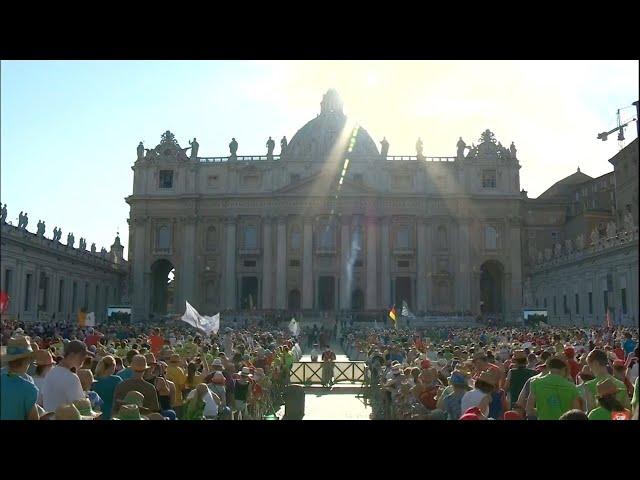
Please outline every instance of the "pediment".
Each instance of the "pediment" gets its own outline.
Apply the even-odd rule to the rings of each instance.
[[[309,196],[328,195],[338,193],[338,177],[324,173],[318,173],[292,184],[290,184],[274,192],[276,194],[283,194],[295,196]],[[343,195],[364,195],[379,194],[377,190],[365,184],[348,180],[344,180],[339,192]]]

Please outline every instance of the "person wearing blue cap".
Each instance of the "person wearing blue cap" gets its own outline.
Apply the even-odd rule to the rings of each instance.
[[[470,387],[467,379],[463,373],[457,370],[454,370],[449,378],[449,383],[453,388],[453,392],[448,395],[444,398],[443,404],[448,420],[455,420],[459,419],[462,413],[461,406],[462,399],[466,392],[470,390]]]

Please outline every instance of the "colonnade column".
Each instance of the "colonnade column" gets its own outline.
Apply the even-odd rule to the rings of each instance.
[[[287,220],[286,216],[279,216],[277,222],[277,239],[276,282],[276,309],[286,309],[286,220]]]
[[[302,302],[302,308],[306,310],[313,309],[313,300],[314,296],[313,287],[313,267],[312,263],[313,259],[313,219],[310,217],[304,217],[303,236],[303,259]]]
[[[522,306],[522,280],[521,257],[521,227],[517,218],[513,217],[509,223],[510,232],[509,237],[509,248],[511,279],[511,284],[506,288],[510,288],[511,305],[511,311],[508,312],[509,317],[508,321],[512,321],[521,314]]]
[[[226,263],[225,264],[225,308],[235,310],[236,308],[236,223],[236,217],[230,216],[225,219],[226,227],[225,256]]]
[[[267,216],[263,218],[263,244],[262,285],[262,309],[271,309],[273,304],[273,284],[272,280],[273,266],[272,217]]]
[[[377,285],[378,281],[377,270],[377,217],[366,217],[366,239],[367,243],[366,260],[366,287],[365,308],[368,310],[374,310],[378,308],[378,302]]]
[[[470,246],[469,223],[467,219],[461,219],[458,228],[458,247],[459,269],[456,280],[458,286],[457,305],[463,310],[471,310],[471,282],[470,259]]]

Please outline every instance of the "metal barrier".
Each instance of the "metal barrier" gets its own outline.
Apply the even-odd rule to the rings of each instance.
[[[290,373],[290,383],[309,384],[322,384],[322,370],[323,362],[295,362],[292,367]],[[334,382],[349,381],[353,383],[365,381],[366,362],[361,361],[352,361],[348,362],[334,362],[333,367],[333,372]]]

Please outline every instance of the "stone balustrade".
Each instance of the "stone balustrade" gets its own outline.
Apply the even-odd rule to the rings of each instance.
[[[36,245],[60,251],[60,253],[73,256],[83,261],[92,263],[107,268],[119,270],[120,266],[112,261],[108,251],[104,254],[97,251],[94,253],[88,250],[84,250],[74,247],[69,246],[45,237],[41,237],[34,233],[16,226],[6,223],[1,226],[2,236],[6,235],[22,241],[26,241]]]
[[[248,156],[238,156],[232,157],[228,156],[222,157],[198,157],[198,163],[221,163],[231,161],[241,162],[246,161],[276,161],[282,159],[281,155],[265,156],[267,155],[252,155]],[[391,161],[416,161],[420,160],[428,162],[455,162],[457,157],[428,156],[430,157],[404,156],[386,156],[384,160]],[[367,160],[371,160],[371,158],[365,157],[353,157],[349,156],[349,158]],[[378,158],[374,158],[373,160],[378,160]]]
[[[564,265],[581,259],[590,257],[605,251],[626,246],[633,242],[637,242],[639,238],[639,230],[637,226],[630,232],[619,232],[613,237],[606,237],[602,238],[594,245],[588,246],[581,250],[575,250],[568,254],[563,246],[562,251],[562,255],[559,257],[554,256],[550,260],[544,259],[542,263],[536,263],[533,267],[533,271],[537,271],[556,266]]]

